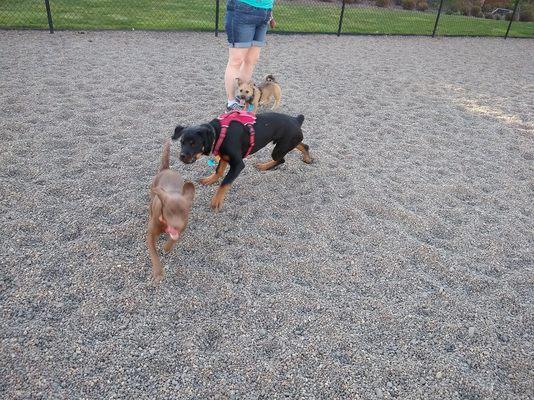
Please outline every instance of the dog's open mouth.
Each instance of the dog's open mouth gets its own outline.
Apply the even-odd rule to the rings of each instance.
[[[188,164],[194,163],[196,161],[197,157],[191,156],[187,156],[182,154],[179,158],[183,163]]]
[[[180,232],[174,228],[169,226],[167,226],[166,231],[169,235],[172,240],[176,240],[179,238],[180,234]]]

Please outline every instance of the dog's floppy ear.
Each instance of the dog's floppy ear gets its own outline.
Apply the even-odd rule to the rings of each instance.
[[[189,181],[186,181],[183,186],[182,191],[182,195],[190,202],[188,203],[192,203],[195,193],[195,188],[193,183]]]
[[[205,155],[209,155],[211,150],[212,144],[211,140],[210,139],[210,135],[208,130],[202,130],[201,133],[203,150],[203,154]]]
[[[183,127],[179,125],[177,126],[176,127],[174,133],[172,137],[172,140],[177,140],[182,134],[184,127]]]
[[[236,85],[239,86],[244,82],[238,77],[236,78],[235,79]]]

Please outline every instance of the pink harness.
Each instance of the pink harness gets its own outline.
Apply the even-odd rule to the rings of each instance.
[[[243,158],[246,158],[251,152],[254,146],[255,140],[255,134],[254,125],[256,118],[254,114],[247,112],[243,110],[235,110],[228,113],[223,114],[218,117],[221,125],[221,131],[212,153],[216,156],[219,155],[220,148],[226,136],[228,128],[231,122],[236,121],[249,128],[250,140],[250,144],[248,149],[246,153]]]

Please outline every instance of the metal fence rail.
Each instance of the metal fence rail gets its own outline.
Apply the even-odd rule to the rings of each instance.
[[[349,34],[473,36],[524,37],[534,38],[534,0],[277,0],[273,11],[277,22],[276,32],[287,33],[316,33]],[[216,0],[0,0],[0,28],[18,28],[76,30],[106,29],[123,30],[131,29],[216,31],[224,30],[225,0]]]

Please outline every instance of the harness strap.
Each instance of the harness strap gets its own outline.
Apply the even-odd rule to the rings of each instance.
[[[255,142],[255,132],[253,124],[247,124],[244,126],[248,126],[249,128],[250,140],[249,138],[250,143],[249,147],[247,151],[244,156],[246,159],[251,152],[254,146]]]
[[[221,125],[221,131],[218,139],[213,150],[213,155],[217,156],[219,153],[220,148],[226,136],[228,125]]]
[[[236,121],[240,123],[249,129],[250,140],[249,138],[250,145],[248,149],[244,156],[245,159],[251,152],[254,146],[255,142],[255,132],[253,124],[255,123],[256,117],[252,114],[245,111],[232,111],[232,112],[220,115],[218,118],[220,122],[221,126],[221,131],[218,138],[213,151],[213,155],[217,156],[220,152],[220,148],[226,136],[228,128],[231,122]]]
[[[209,127],[210,130],[212,135],[213,135],[213,139],[211,147],[208,151],[207,153],[203,153],[208,155],[213,152],[212,151],[215,145],[215,143],[217,136],[215,129],[211,123],[207,123],[209,124],[202,124],[205,126]],[[211,138],[210,139],[211,141]]]

